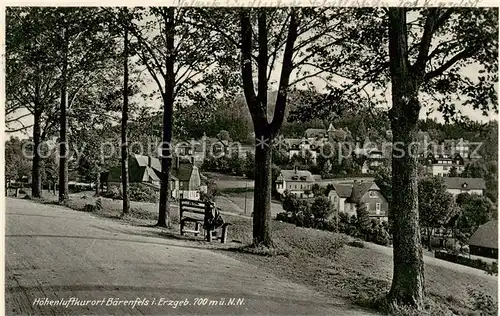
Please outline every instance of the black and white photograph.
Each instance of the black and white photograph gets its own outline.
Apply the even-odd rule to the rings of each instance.
[[[183,0],[148,3],[5,3],[0,21],[2,66],[1,99],[3,184],[1,268],[0,314],[15,315],[315,315],[479,316],[498,314],[498,119],[499,7],[492,2],[477,0],[446,1],[312,0],[251,3]]]

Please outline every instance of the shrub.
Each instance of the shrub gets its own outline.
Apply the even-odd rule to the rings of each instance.
[[[281,212],[276,215],[276,219],[284,222],[289,222],[288,213],[286,212]]]
[[[283,196],[282,204],[283,210],[288,212],[295,213],[299,207],[299,201],[295,195],[290,193],[289,191],[285,191],[284,198]]]
[[[389,234],[382,225],[379,225],[375,231],[375,235],[373,241],[377,244],[386,246],[390,244],[390,238]]]
[[[294,221],[297,226],[309,227],[313,227],[314,223],[313,216],[311,212],[311,203],[307,200],[298,200],[298,206],[295,214],[291,213],[296,216],[295,217],[296,220]]]
[[[366,204],[364,203],[359,203],[356,205],[357,221],[359,231],[363,234],[367,234],[371,226],[371,222]]]
[[[97,209],[96,205],[90,204],[86,204],[83,209],[84,212],[95,212]]]
[[[470,259],[466,257],[442,251],[435,251],[434,255],[436,258],[444,260],[463,265],[468,266],[486,271],[486,273],[493,273],[497,272],[497,267],[495,263],[493,265],[479,259]]]
[[[130,200],[140,202],[144,202],[157,203],[159,199],[159,193],[155,188],[142,184],[137,184],[135,183],[130,185],[129,192],[129,196]]]
[[[311,206],[311,213],[314,217],[316,224],[320,225],[328,220],[328,219],[331,215],[333,211],[333,206],[329,199],[325,196],[319,196],[314,199],[314,201]]]
[[[102,199],[100,198],[99,197],[96,201],[96,210],[99,211],[103,209],[102,203]]]
[[[102,194],[100,195],[107,198],[118,199],[123,199],[122,194],[119,188],[120,187],[113,186],[109,188],[108,191],[100,193]]]

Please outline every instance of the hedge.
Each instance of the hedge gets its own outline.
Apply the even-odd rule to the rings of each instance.
[[[435,258],[471,267],[479,269],[496,274],[498,273],[498,267],[496,262],[493,262],[493,265],[479,259],[472,259],[462,256],[442,251],[435,251]]]

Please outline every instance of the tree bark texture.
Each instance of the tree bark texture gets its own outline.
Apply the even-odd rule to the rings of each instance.
[[[130,203],[128,194],[129,180],[128,157],[128,144],[127,135],[128,113],[129,109],[128,100],[129,89],[128,84],[129,79],[128,60],[129,39],[128,38],[128,29],[127,24],[124,28],[124,66],[123,64],[124,70],[123,97],[122,119],[121,124],[121,167],[122,189],[123,204],[122,213],[124,214],[128,214],[130,210]]]
[[[33,133],[33,139],[34,149],[32,165],[32,197],[37,198],[41,197],[42,190],[41,167],[40,145],[41,143],[41,113],[39,108],[40,106],[39,104],[35,104],[34,118]]]
[[[67,140],[67,126],[68,122],[67,115],[67,104],[68,98],[67,94],[68,78],[67,72],[68,66],[67,54],[68,44],[66,33],[64,33],[63,36],[64,42],[63,63],[62,67],[61,84],[60,120],[60,124],[59,151],[60,156],[59,171],[59,203],[64,204],[68,198],[68,160],[66,156],[68,155]]]
[[[266,10],[258,11],[258,56],[257,60],[258,68],[258,82],[257,86],[258,94],[255,93],[253,78],[252,61],[252,28],[249,9],[240,11],[241,33],[241,59],[241,66],[244,92],[246,101],[250,111],[256,135],[255,162],[255,184],[253,218],[253,241],[254,245],[262,244],[266,246],[272,246],[272,240],[270,227],[271,217],[270,209],[271,205],[272,175],[272,143],[282,124],[286,105],[286,98],[290,75],[293,68],[292,63],[293,49],[297,34],[298,23],[296,17],[296,12],[292,8],[291,16],[284,53],[278,93],[274,114],[270,124],[267,115],[268,72],[268,35]]]
[[[167,51],[165,61],[166,66],[165,87],[165,91],[162,95],[163,99],[164,112],[163,117],[163,139],[161,165],[161,183],[160,194],[159,213],[157,226],[164,227],[169,227],[170,204],[169,204],[171,195],[170,180],[171,161],[172,161],[170,146],[172,138],[172,119],[173,113],[174,91],[175,78],[174,73],[174,40],[175,36],[174,13],[174,8],[163,8],[164,14],[166,45]]]
[[[418,308],[422,306],[424,295],[424,266],[419,223],[418,204],[417,163],[417,147],[409,145],[417,141],[417,125],[420,108],[418,97],[419,79],[414,76],[408,63],[406,13],[404,8],[391,8],[389,15],[389,48],[392,91],[392,108],[390,112],[393,137],[392,178],[393,186],[392,192],[391,215],[393,222],[393,259],[394,267],[392,285],[388,296],[391,301],[399,304],[413,306]],[[403,154],[396,148],[405,150]]]

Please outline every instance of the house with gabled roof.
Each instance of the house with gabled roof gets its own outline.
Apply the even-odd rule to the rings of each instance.
[[[294,170],[281,170],[280,174],[276,181],[276,190],[279,194],[283,195],[285,191],[287,191],[301,198],[305,198],[314,196],[311,191],[313,184],[316,183],[315,179],[311,172],[306,170],[299,170],[296,166]]]
[[[498,259],[498,220],[492,220],[480,226],[476,231],[470,238],[468,242],[470,251],[470,254],[475,255]]]
[[[192,199],[200,199],[200,192],[207,190],[202,183],[202,177],[198,169],[192,161],[182,159],[175,157],[172,160],[173,165],[171,166],[170,183],[172,198],[178,198],[182,197]],[[134,154],[129,156],[129,183],[142,183],[160,190],[161,161],[157,158],[148,156]],[[105,177],[105,181],[108,185],[121,187],[121,166],[117,166],[110,169]]]
[[[302,157],[306,157],[306,152],[309,152],[311,156],[311,159],[315,164],[317,156],[314,145],[314,141],[303,138],[302,139],[294,138],[284,138],[283,142],[287,148],[289,159],[291,159],[295,156]]]
[[[473,194],[482,195],[486,189],[486,185],[484,179],[480,178],[472,178],[450,177],[444,177],[443,179],[445,184],[447,188],[447,191],[455,196],[461,193],[466,193]]]
[[[370,217],[387,221],[389,205],[386,199],[382,194],[379,187],[372,181],[356,181],[351,183],[336,183],[328,193],[328,197],[334,206],[334,208],[340,213],[346,213],[350,216],[356,216],[357,204],[365,204],[367,208]]]
[[[463,157],[458,152],[438,146],[424,153],[425,157],[423,161],[426,167],[426,174],[434,176],[447,176],[452,168],[456,168],[458,174],[462,173],[465,168],[465,161]]]

